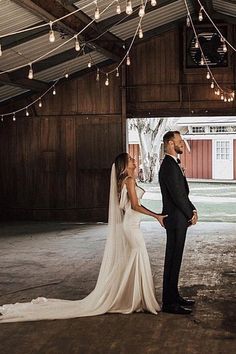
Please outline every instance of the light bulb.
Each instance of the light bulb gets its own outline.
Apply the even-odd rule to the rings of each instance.
[[[126,14],[131,15],[133,11],[132,6],[132,4],[130,0],[128,2],[127,0],[126,10]]]
[[[139,17],[142,17],[140,18],[144,17],[145,13],[145,7],[143,4],[140,6],[139,13]]]
[[[4,121],[3,114],[1,117],[1,122],[3,122]]]
[[[143,38],[143,32],[141,27],[140,26],[138,34],[140,39]]]
[[[208,70],[206,77],[208,79],[210,79],[211,76],[209,71]]]
[[[227,46],[225,42],[224,41],[223,48],[223,52],[226,53],[227,51]]]
[[[53,95],[56,95],[56,88],[54,87],[52,94],[53,92]]]
[[[155,0],[151,0],[151,6],[156,6],[157,5],[157,1]]]
[[[25,114],[28,118],[29,115],[29,112],[27,107],[26,110]]]
[[[80,51],[80,45],[79,40],[77,35],[75,38],[75,49],[76,51]]]
[[[96,20],[100,19],[100,12],[98,7],[96,7],[95,14],[94,16],[95,20]]]
[[[116,77],[119,77],[119,71],[117,67],[116,72]]]
[[[67,72],[65,75],[65,78],[68,78],[69,76],[69,74]]]
[[[32,64],[28,64],[30,65],[29,74],[28,72],[28,77],[29,79],[33,79],[33,73]]]
[[[220,91],[219,88],[215,91],[216,95],[220,96],[218,95],[220,95]]]
[[[202,7],[199,12],[199,18],[198,16],[199,21],[202,21],[203,20]]]
[[[42,105],[42,101],[40,97],[38,105],[41,109]]]
[[[126,65],[129,66],[131,65],[131,63],[129,55],[128,54],[126,61]]]
[[[231,95],[231,101],[235,100],[234,99]]]
[[[190,21],[190,17],[188,15],[186,18],[186,23],[187,27],[190,27],[191,23]]]
[[[121,14],[121,8],[119,3],[118,3],[116,8],[116,12],[117,14]]]
[[[228,102],[231,102],[231,98],[228,98]]]
[[[224,98],[224,102],[227,102],[227,98],[225,96]]]
[[[197,39],[194,46],[196,47],[194,48],[199,48],[199,43]]]
[[[105,85],[108,86],[109,86],[109,79],[108,74],[106,74],[106,78]]]
[[[92,65],[92,64],[90,59],[87,65],[90,69]]]
[[[96,81],[99,81],[100,79],[100,73],[98,68],[97,70],[96,77]]]
[[[220,99],[223,100],[224,100],[224,95],[222,93]]]
[[[16,121],[16,117],[14,112],[13,115],[13,116],[12,120],[15,121]]]
[[[52,28],[52,21],[50,21],[50,25],[49,38],[49,42],[53,43],[54,41],[55,43],[55,36],[54,32]]]
[[[213,89],[215,85],[214,86],[214,81],[212,81],[210,87]]]
[[[204,65],[204,59],[205,58],[201,57],[200,65]]]
[[[2,52],[2,47],[0,43],[0,55],[1,57],[3,53]]]

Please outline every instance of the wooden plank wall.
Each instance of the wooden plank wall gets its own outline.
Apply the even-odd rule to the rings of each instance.
[[[16,122],[6,118],[0,130],[0,184],[2,219],[59,220],[102,221],[107,220],[107,211],[109,191],[109,181],[111,164],[117,154],[121,152],[125,143],[122,131],[121,100],[121,93],[117,79],[115,85],[111,82],[108,89],[103,82],[99,84],[95,82],[93,73],[82,79],[75,79],[57,87],[57,96],[50,95],[44,100],[42,109],[35,106],[29,117],[17,117]]]
[[[186,177],[192,178],[203,179],[212,179],[212,140],[189,140],[188,143],[190,147],[190,153],[185,145],[184,152],[181,156],[181,164],[185,170]]]
[[[127,84],[127,113],[128,117],[164,117],[210,115],[235,115],[236,102],[228,103],[223,103],[210,87],[210,82],[206,78],[206,68],[185,68],[184,59],[184,40],[185,26],[182,26],[177,29],[173,29],[147,41],[142,42],[134,47],[131,52],[131,65],[128,69]],[[235,87],[236,57],[232,51],[229,51],[229,66],[226,68],[214,68],[213,72],[220,85],[226,89]],[[234,44],[236,35],[236,25],[229,25],[228,28],[229,35]]]

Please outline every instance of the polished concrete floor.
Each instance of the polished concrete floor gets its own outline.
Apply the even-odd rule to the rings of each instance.
[[[182,294],[196,299],[196,305],[193,314],[188,316],[159,313],[157,316],[145,313],[138,313],[130,315],[110,314],[94,317],[52,321],[0,324],[0,354],[117,354],[155,354],[231,354],[236,353],[236,319],[235,310],[236,268],[234,256],[236,241],[236,223],[200,223],[189,229],[181,272],[180,287]],[[82,298],[92,290],[95,284],[103,252],[107,226],[102,224],[98,225],[84,225],[64,223],[13,223],[0,225],[0,304],[27,301],[39,296],[69,299]],[[153,270],[157,299],[161,300],[162,278],[165,242],[164,230],[155,222],[143,222],[142,227]]]

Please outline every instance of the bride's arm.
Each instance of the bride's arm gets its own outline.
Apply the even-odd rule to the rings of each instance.
[[[135,181],[132,177],[128,177],[126,181],[126,185],[129,199],[130,199],[132,209],[143,214],[151,216],[157,219],[162,226],[164,226],[163,221],[164,218],[168,216],[166,215],[161,215],[154,212],[139,204],[139,203],[135,187],[136,185]]]

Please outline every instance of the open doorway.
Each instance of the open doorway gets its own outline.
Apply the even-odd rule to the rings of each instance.
[[[184,138],[185,144],[184,152],[181,156],[181,164],[190,185],[191,196],[191,200],[197,205],[201,221],[216,221],[235,222],[236,218],[236,212],[235,208],[236,198],[236,117],[184,117],[178,118],[175,117],[171,118],[134,118],[128,120],[128,141],[129,153],[137,160],[137,179],[142,185],[146,191],[143,202],[145,206],[157,211],[161,210],[161,196],[158,181],[158,171],[164,155],[164,151],[162,142],[162,138],[166,131],[171,130],[179,130]]]

